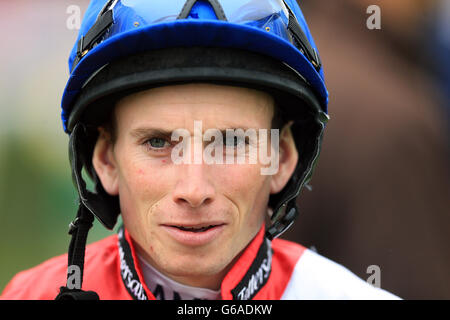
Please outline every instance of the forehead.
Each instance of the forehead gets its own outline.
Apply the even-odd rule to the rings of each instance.
[[[202,121],[204,128],[217,128],[221,127],[240,128],[261,128],[270,126],[274,109],[274,100],[272,96],[262,91],[240,87],[220,85],[198,83],[194,84],[175,85],[155,88],[129,95],[118,102],[115,111],[117,125],[125,129],[133,129],[140,126],[162,126],[170,130],[181,128],[189,129],[193,127],[193,121],[198,120]]]

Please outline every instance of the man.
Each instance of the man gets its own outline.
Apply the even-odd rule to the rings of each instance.
[[[5,289],[2,299],[215,299],[389,299],[395,296],[371,286],[342,267],[297,244],[276,238],[292,224],[298,212],[296,199],[301,189],[309,180],[319,153],[323,129],[327,119],[327,96],[320,59],[305,21],[295,1],[266,0],[262,1],[172,1],[169,6],[163,1],[92,1],[87,11],[79,37],[70,59],[71,75],[62,100],[64,130],[70,134],[69,150],[73,177],[81,200],[77,216],[70,226],[71,242],[68,255],[54,258],[16,276]],[[85,247],[87,234],[95,215],[107,228],[114,228],[119,212],[124,224],[116,235]],[[84,167],[95,183],[95,193],[88,190],[81,174]]]

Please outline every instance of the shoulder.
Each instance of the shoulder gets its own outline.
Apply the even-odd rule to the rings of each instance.
[[[59,288],[65,285],[67,272],[67,253],[50,259],[30,269],[21,272],[15,275],[5,288],[0,297],[5,300],[53,300],[59,292]],[[115,257],[117,254],[117,236],[114,235],[86,246],[85,265],[83,288],[85,290],[92,290],[90,287],[96,286],[99,281],[104,281],[97,271],[103,268],[112,267],[117,260]]]
[[[283,294],[282,299],[309,299],[313,300],[322,299],[345,300],[349,299],[358,300],[381,300],[398,299],[400,298],[384,290],[375,287],[358,277],[345,267],[309,249],[304,249],[300,258],[297,261],[288,284]]]

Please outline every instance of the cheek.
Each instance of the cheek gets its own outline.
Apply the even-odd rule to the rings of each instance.
[[[261,175],[260,169],[261,167],[257,165],[234,165],[222,170],[217,170],[219,176],[217,178],[220,182],[221,193],[222,193],[234,202],[234,204],[238,207],[241,221],[244,220],[253,218],[259,221],[259,217],[262,211],[264,211],[270,191],[270,176],[265,175]]]
[[[164,184],[171,179],[169,179],[167,170],[164,165],[164,162],[158,159],[150,159],[140,154],[136,154],[128,157],[121,162],[120,171],[120,179],[119,184],[128,189],[129,192],[133,192],[136,197],[143,196],[147,197],[150,195],[158,196],[159,191],[164,190]]]
[[[137,242],[144,248],[151,251],[149,246],[154,235],[155,221],[159,221],[155,216],[158,207],[170,188],[170,180],[171,171],[166,168],[162,168],[154,164],[153,161],[145,160],[135,160],[122,163],[121,172],[119,182],[119,189],[120,203],[123,220],[130,233]]]
[[[223,171],[222,177],[221,192],[237,206],[238,216],[237,216],[232,229],[232,236],[230,248],[233,248],[233,254],[236,254],[244,248],[259,231],[265,220],[270,190],[270,176],[261,175],[260,170],[261,167],[256,165],[236,165]]]
[[[166,194],[170,184],[170,171],[160,165],[160,159],[156,165],[153,160],[134,158],[128,161],[123,161],[121,164],[119,178],[119,191],[122,210],[123,213],[137,215],[147,215],[151,212],[151,208]],[[140,219],[145,218],[140,216]]]
[[[225,170],[216,170],[218,171],[222,171],[222,180],[227,184],[227,188],[232,192],[247,193],[252,193],[262,185],[268,176],[261,175],[260,166],[256,165],[236,165],[238,164],[227,167]]]

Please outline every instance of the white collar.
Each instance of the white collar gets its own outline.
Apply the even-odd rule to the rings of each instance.
[[[158,300],[174,300],[178,299],[185,300],[192,300],[196,299],[209,300],[217,300],[221,298],[221,294],[220,290],[213,290],[204,288],[194,287],[182,284],[171,279],[161,273],[148,263],[144,258],[137,254],[145,282],[150,290]]]

